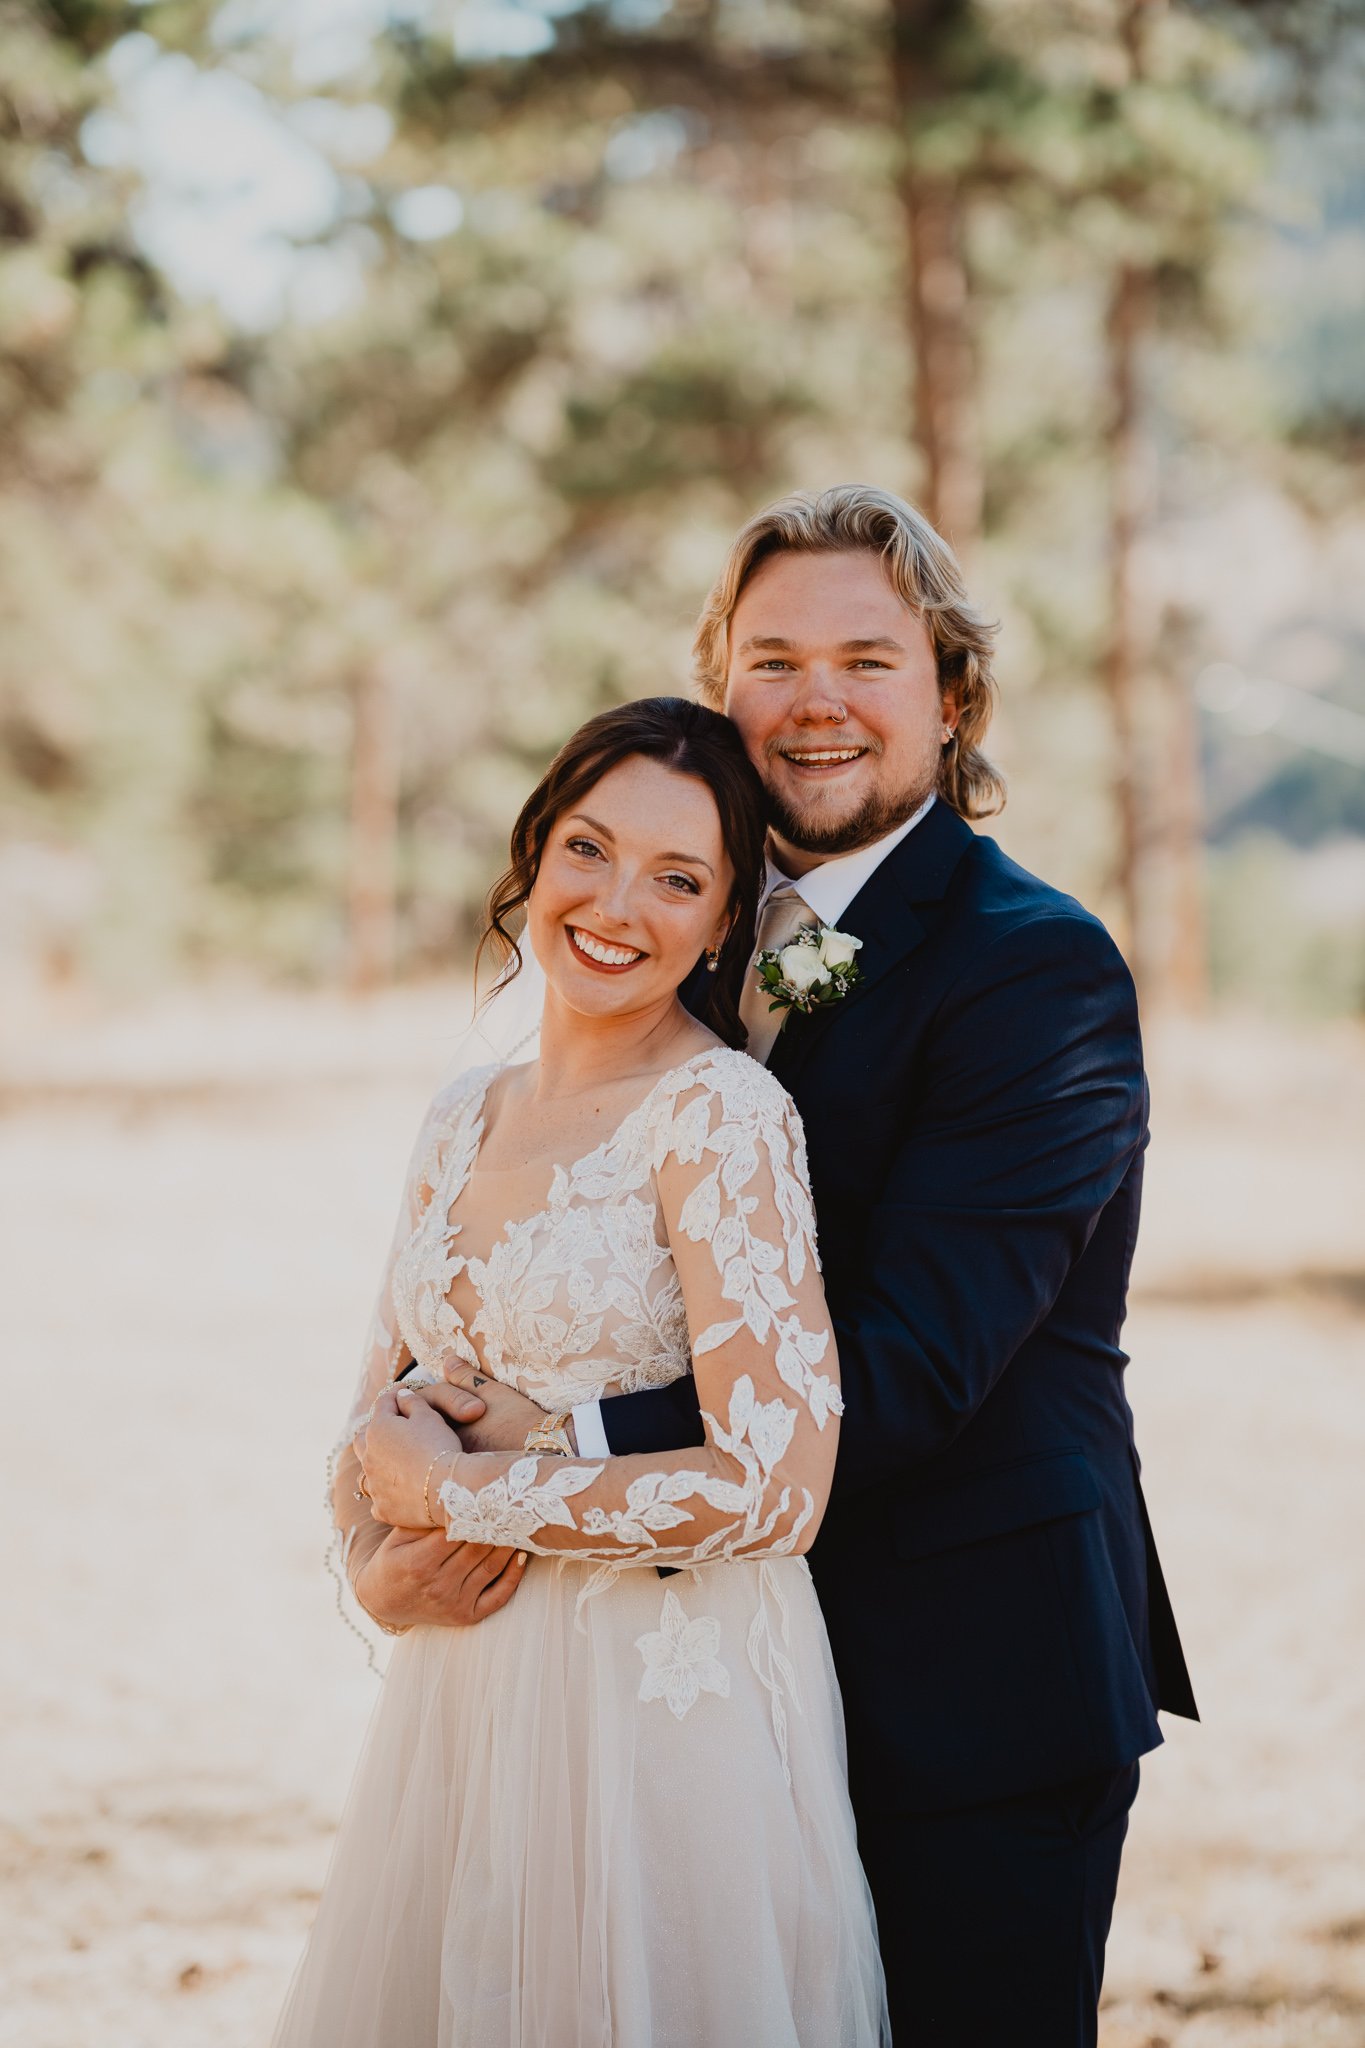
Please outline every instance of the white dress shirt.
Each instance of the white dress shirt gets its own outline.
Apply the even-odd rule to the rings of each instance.
[[[794,884],[807,907],[825,927],[836,927],[841,916],[893,849],[924,819],[936,800],[933,792],[909,819],[881,838],[850,853],[829,858],[798,879],[785,875],[769,857],[764,888],[760,899],[759,917],[775,888]],[[598,1401],[575,1405],[572,1414],[579,1457],[603,1459],[611,1455]]]

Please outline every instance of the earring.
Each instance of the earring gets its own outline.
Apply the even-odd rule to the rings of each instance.
[[[706,950],[705,957],[707,971],[714,974],[718,969],[720,958],[720,947]]]
[[[955,728],[945,728],[943,734],[941,745],[947,746],[953,743],[957,736]]]

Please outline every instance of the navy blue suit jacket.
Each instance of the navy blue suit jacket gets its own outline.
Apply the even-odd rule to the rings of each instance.
[[[1129,1763],[1161,1742],[1156,1709],[1197,1716],[1142,1497],[1120,1342],[1147,1138],[1147,1094],[1133,981],[1106,930],[1078,904],[1021,869],[941,803],[885,859],[839,922],[862,940],[860,984],[836,1006],[787,1018],[768,1065],[791,1093],[805,1123],[823,1266],[846,1401],[833,1496],[811,1557],[843,1690],[855,1801],[912,1812],[987,1803]],[[605,1400],[601,1412],[612,1452],[655,1451],[702,1439],[691,1378],[669,1388]]]

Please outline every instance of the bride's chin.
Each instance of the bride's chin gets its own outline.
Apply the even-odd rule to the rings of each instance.
[[[620,984],[585,985],[581,982],[567,982],[556,989],[562,1003],[570,1010],[585,1017],[627,1014],[646,1005]]]
[[[565,974],[547,974],[547,984],[567,1011],[586,1017],[621,1016],[648,1009],[675,991],[665,990],[654,975],[639,983],[633,974],[599,977],[587,969],[576,972],[572,968]]]

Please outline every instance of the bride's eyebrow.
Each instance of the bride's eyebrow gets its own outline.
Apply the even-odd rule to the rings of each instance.
[[[605,824],[597,817],[589,817],[586,811],[570,811],[562,822],[566,825],[578,824],[587,826],[588,831],[596,831],[600,840],[610,840],[613,847],[616,842],[616,835],[610,826]]]
[[[714,870],[709,862],[699,855],[681,852],[664,852],[657,857],[660,861],[665,862],[694,865],[705,869],[708,874],[714,875]]]

